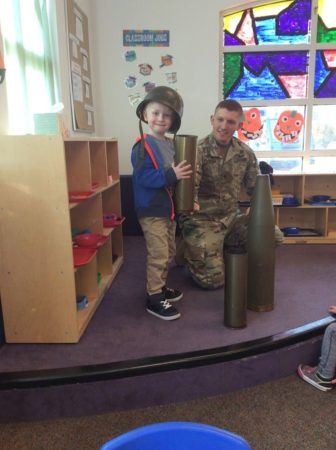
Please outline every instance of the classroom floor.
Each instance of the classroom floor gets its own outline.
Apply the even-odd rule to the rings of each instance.
[[[335,303],[336,281],[335,273],[336,245],[283,245],[276,250],[275,306],[272,312],[247,312],[247,327],[243,329],[234,329],[226,328],[223,323],[224,295],[223,289],[205,291],[194,285],[183,268],[172,265],[169,277],[169,286],[181,289],[185,295],[178,306],[182,316],[179,320],[168,322],[159,319],[147,313],[144,306],[145,280],[145,250],[143,238],[139,236],[126,236],[124,240],[124,264],[81,339],[78,344],[5,344],[0,350],[0,373],[9,372],[62,368],[127,361],[164,355],[170,355],[203,350],[251,341],[270,336],[303,326],[327,317],[327,306]]]

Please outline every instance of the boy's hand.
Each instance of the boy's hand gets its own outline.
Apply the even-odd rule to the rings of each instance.
[[[192,173],[191,166],[191,165],[186,162],[188,161],[184,160],[177,165],[176,166],[173,162],[172,167],[178,180],[191,178],[190,177]]]
[[[200,210],[200,206],[199,203],[195,202],[194,201],[193,207],[193,211],[196,212]]]

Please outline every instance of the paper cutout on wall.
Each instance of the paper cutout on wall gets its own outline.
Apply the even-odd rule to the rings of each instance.
[[[304,117],[300,113],[295,110],[287,110],[282,112],[280,116],[274,129],[274,135],[277,140],[284,143],[292,143],[298,140],[301,131],[304,123]]]
[[[146,63],[141,63],[143,64],[139,64],[139,70],[140,74],[144,75],[145,76],[149,76],[153,70],[153,68],[150,64]]]
[[[152,82],[147,82],[143,84],[143,86],[145,90],[146,93],[150,92],[151,90],[155,88],[156,84]]]
[[[168,66],[172,65],[173,61],[173,57],[174,56],[166,54],[168,55],[161,56],[161,63],[160,68],[165,67],[163,66]]]
[[[166,75],[166,79],[169,84],[173,84],[177,82],[177,72],[172,72],[164,74]]]
[[[142,98],[139,92],[132,94],[128,96],[129,102],[133,107],[138,105],[142,100]]]
[[[251,109],[244,111],[243,120],[242,124],[238,130],[238,138],[243,141],[254,140],[258,139],[262,135],[263,129],[263,123],[262,125],[260,110],[257,108],[251,108]]]
[[[132,88],[136,86],[137,82],[137,80],[135,76],[130,76],[132,75],[128,76],[124,81],[124,85],[125,83],[126,88]]]
[[[133,50],[127,50],[129,51],[125,51],[124,55],[123,55],[126,62],[132,62],[136,60],[136,52]]]

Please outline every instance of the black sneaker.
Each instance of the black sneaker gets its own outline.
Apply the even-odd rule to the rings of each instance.
[[[155,316],[164,320],[173,320],[178,319],[181,315],[176,308],[171,305],[167,300],[163,300],[156,302],[152,302],[148,300],[147,301],[147,306],[146,308],[149,313],[155,315]]]
[[[165,300],[167,300],[172,303],[178,301],[183,298],[183,294],[182,292],[178,290],[165,287],[163,287],[162,290]]]

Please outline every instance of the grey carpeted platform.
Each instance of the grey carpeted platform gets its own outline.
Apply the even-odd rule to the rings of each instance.
[[[182,314],[181,320],[170,322],[162,321],[146,313],[144,305],[145,283],[145,253],[143,237],[138,236],[127,236],[124,242],[125,261],[121,270],[78,344],[6,344],[0,350],[0,373],[14,371],[48,369],[122,361],[162,355],[173,354],[224,346],[274,335],[315,321],[327,316],[327,307],[335,302],[336,280],[336,245],[283,245],[276,250],[276,258],[275,309],[270,312],[259,313],[248,311],[248,326],[244,329],[229,329],[223,326],[223,289],[212,291],[205,291],[194,285],[183,269],[172,265],[169,277],[169,285],[183,290],[184,297],[178,306]]]

